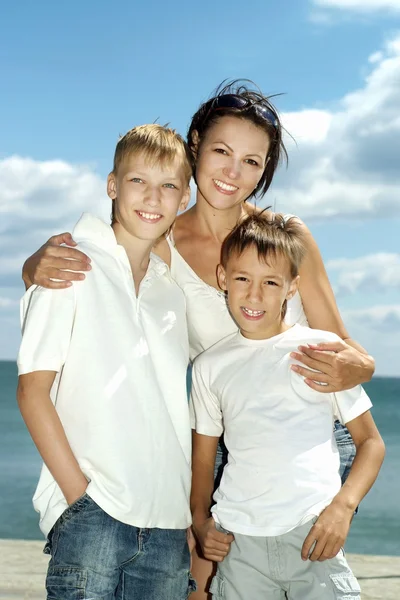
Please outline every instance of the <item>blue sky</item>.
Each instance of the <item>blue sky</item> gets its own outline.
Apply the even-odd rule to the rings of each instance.
[[[22,291],[19,275],[23,259],[51,234],[71,227],[84,209],[109,214],[104,185],[118,135],[137,124],[154,121],[169,122],[184,134],[192,113],[223,79],[237,77],[252,78],[265,93],[284,93],[275,101],[289,130],[298,144],[289,143],[290,165],[280,172],[276,182],[262,202],[302,217],[316,235],[349,332],[377,357],[377,373],[398,375],[400,340],[400,256],[398,231],[400,208],[400,108],[400,0],[287,0],[283,2],[256,0],[246,5],[236,0],[193,4],[187,1],[134,3],[97,1],[58,3],[51,2],[29,3],[25,0],[8,4],[2,11],[0,26],[0,70],[2,77],[0,100],[0,248],[0,358],[15,358],[19,340],[18,299]]]

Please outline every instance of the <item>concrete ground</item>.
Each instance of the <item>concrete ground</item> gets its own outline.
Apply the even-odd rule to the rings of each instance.
[[[48,558],[42,554],[43,543],[34,541],[6,540],[0,540],[0,600],[45,600],[45,594],[43,584]],[[362,600],[400,600],[400,557],[392,557],[346,554],[349,562],[359,580],[362,590]]]

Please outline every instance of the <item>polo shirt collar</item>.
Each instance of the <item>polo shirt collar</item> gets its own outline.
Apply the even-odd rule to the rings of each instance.
[[[122,246],[118,244],[112,227],[99,218],[89,213],[83,213],[73,230],[73,237],[76,241],[85,240],[89,240],[103,248],[115,249]],[[149,269],[158,275],[162,275],[169,271],[168,266],[162,259],[151,251]]]

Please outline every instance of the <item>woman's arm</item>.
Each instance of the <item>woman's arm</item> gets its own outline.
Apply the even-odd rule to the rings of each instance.
[[[85,274],[81,272],[91,270],[90,258],[85,254],[74,248],[76,244],[70,233],[66,232],[51,237],[47,242],[25,261],[22,272],[22,277],[26,290],[34,284],[47,288],[58,289],[62,289],[71,286],[73,281],[79,281],[85,279]],[[171,258],[171,254],[169,246],[164,236],[154,246],[153,251],[158,255],[170,266]],[[62,247],[61,244],[68,244]]]
[[[300,293],[305,313],[310,327],[333,332],[342,338],[343,342],[321,344],[317,346],[299,347],[300,353],[296,353],[292,356],[303,363],[307,368],[293,365],[293,369],[306,378],[306,383],[314,389],[327,393],[346,390],[370,380],[374,372],[375,367],[373,358],[356,342],[350,338],[341,318],[319,249],[309,229],[302,223],[307,252],[300,270]],[[313,370],[322,372],[317,377]]]
[[[59,289],[65,288],[71,286],[73,281],[83,280],[85,276],[81,271],[87,271],[91,269],[90,262],[90,258],[80,251],[72,247],[76,245],[70,233],[63,233],[51,237],[41,248],[26,260],[23,266],[22,276],[26,289],[35,284],[46,288]],[[67,244],[67,246],[61,246],[61,244]]]

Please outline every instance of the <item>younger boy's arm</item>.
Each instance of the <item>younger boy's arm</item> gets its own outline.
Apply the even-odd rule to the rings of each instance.
[[[214,470],[218,441],[223,432],[223,421],[220,403],[212,390],[209,364],[205,359],[201,357],[194,361],[192,373],[192,383],[190,403],[191,422],[193,431],[191,505],[193,520],[193,530],[200,544],[205,558],[217,562],[222,561],[229,551],[230,544],[233,540],[233,536],[221,532],[216,529],[214,520],[210,514],[210,510],[214,485]]]
[[[368,411],[346,423],[355,444],[357,452],[347,480],[330,505],[325,508],[310,531],[303,545],[301,555],[303,560],[322,561],[336,556],[346,540],[354,512],[361,501],[368,492],[377,478],[385,453],[385,446],[372,417],[371,413]],[[312,544],[316,545],[310,555]]]
[[[230,544],[234,539],[231,534],[224,534],[216,529],[214,520],[210,514],[210,509],[214,485],[214,468],[217,448],[219,437],[215,437],[206,435],[199,434],[193,431],[192,473],[191,505],[193,520],[193,528],[196,536],[201,546],[204,557],[209,560],[220,563],[229,552]]]
[[[46,465],[61,489],[68,504],[72,503],[84,493],[88,485],[88,481],[81,470],[69,444],[59,417],[50,397],[50,392],[56,373],[52,371],[37,371],[19,376],[17,398],[20,410],[33,440]]]

